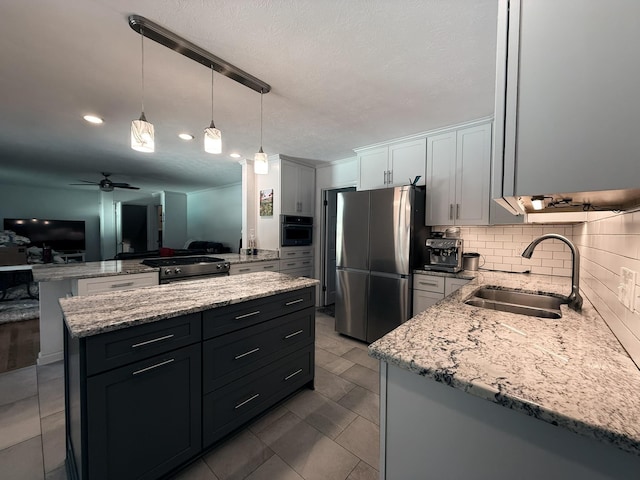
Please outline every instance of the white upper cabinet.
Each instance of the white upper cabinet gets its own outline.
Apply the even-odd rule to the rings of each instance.
[[[417,175],[422,176],[417,185],[424,185],[426,153],[426,143],[424,138],[422,139],[393,143],[381,146],[358,150],[358,157],[360,172],[360,190],[401,186],[410,184]]]
[[[491,146],[491,124],[487,123],[438,134],[427,138],[427,176],[426,225],[489,225],[490,191]]]
[[[640,2],[628,0],[591,1],[579,0],[499,0],[496,117],[496,143],[494,173],[494,197],[638,188],[640,153],[640,64],[638,50],[640,43]]]
[[[314,212],[315,173],[315,169],[310,167],[282,160],[281,163],[281,214],[313,216]]]

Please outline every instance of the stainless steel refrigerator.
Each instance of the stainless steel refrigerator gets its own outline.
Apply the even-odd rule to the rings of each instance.
[[[367,191],[338,193],[336,295],[335,309],[336,331],[369,342],[375,341],[411,317],[412,313],[412,268],[421,268],[424,263],[424,243],[430,232],[430,227],[424,227],[425,192],[423,187],[408,186]]]

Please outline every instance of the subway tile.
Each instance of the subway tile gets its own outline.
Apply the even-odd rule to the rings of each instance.
[[[559,276],[563,276],[570,277],[572,274],[572,270],[569,268],[558,268],[554,267],[552,270],[552,275]]]
[[[504,227],[504,234],[517,235],[522,235],[523,229],[522,227],[517,227],[513,226],[515,227]]]
[[[478,237],[478,241],[481,241],[492,242],[495,240],[494,235],[484,234],[479,234]]]
[[[495,241],[506,242],[512,242],[513,240],[513,235],[497,234],[496,236],[495,234]]]
[[[507,256],[503,257],[503,262],[506,263],[519,266],[522,265],[523,257],[519,256]]]
[[[551,254],[553,259],[564,260],[570,260],[572,257],[571,251],[564,250],[562,251],[555,251]]]
[[[537,274],[542,274],[551,275],[552,273],[552,268],[550,267],[545,267],[533,266],[531,269],[532,273]]]
[[[487,227],[487,234],[500,235],[502,235],[504,232],[504,227],[498,226],[489,226],[491,227]]]
[[[495,249],[494,251],[494,255],[496,256],[509,257],[513,255],[513,250],[505,249]]]
[[[534,258],[528,259],[522,258],[522,265],[527,266],[541,266],[542,264],[542,259],[540,258]]]
[[[542,266],[545,267],[549,267],[564,268],[564,261],[562,260],[547,259],[543,259],[542,262]]]
[[[486,246],[486,242],[477,241],[473,241],[473,240],[467,243],[465,239],[464,245],[466,249],[467,247],[476,248],[483,248]]]
[[[495,241],[491,242],[487,242],[487,248],[498,249],[504,248],[503,247],[503,242],[500,242]]]

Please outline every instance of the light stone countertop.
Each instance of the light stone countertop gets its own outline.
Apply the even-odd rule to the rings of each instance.
[[[502,273],[480,271],[463,273],[476,276],[471,282],[369,346],[370,355],[391,364],[525,414],[612,445],[640,456],[640,372],[587,298],[581,314],[561,305],[562,318],[557,320],[543,319],[474,307],[463,303],[479,286],[488,285],[566,295],[570,293],[570,278],[543,275]]]
[[[95,262],[60,264],[34,264],[32,270],[34,281],[43,282],[109,276],[123,275],[158,271],[158,268],[149,267],[140,263],[145,259],[130,259],[128,260],[111,260]],[[194,256],[204,256],[221,258],[233,264],[239,264],[253,262],[271,261],[279,259],[277,251],[262,250],[258,255],[243,255],[229,253],[221,254],[194,254]]]
[[[315,287],[319,280],[303,277],[295,277],[274,272],[259,272],[242,275],[219,277],[140,288],[96,295],[65,298],[58,299],[66,322],[73,337],[85,337],[178,316],[234,304],[309,287]]]

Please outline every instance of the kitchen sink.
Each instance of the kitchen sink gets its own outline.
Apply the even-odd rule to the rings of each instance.
[[[519,291],[500,288],[498,287],[488,286],[478,289],[465,303],[473,306],[512,313],[551,319],[558,319],[562,317],[560,306],[563,303],[568,303],[566,299],[550,295]]]

